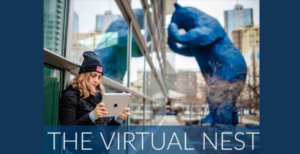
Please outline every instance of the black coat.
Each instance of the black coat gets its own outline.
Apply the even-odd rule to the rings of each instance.
[[[85,99],[84,98],[80,96],[80,92],[76,89],[75,89],[70,85],[63,93],[61,100],[60,98],[59,108],[59,112],[60,124],[63,125],[117,125],[117,126],[122,124],[117,123],[113,117],[110,121],[109,117],[98,118],[95,122],[95,123],[90,119],[89,114],[90,112],[94,110],[95,106],[95,103],[92,103],[89,98]],[[102,99],[102,95],[101,93],[101,98],[99,102],[97,103],[100,103]]]
[[[89,131],[91,131],[95,134],[99,134],[99,132],[102,132],[108,144],[111,137],[110,133],[119,127],[111,127],[109,128],[105,125],[111,125],[120,126],[121,124],[117,123],[113,117],[110,121],[110,117],[97,118],[94,123],[90,118],[89,113],[97,106],[95,105],[102,101],[102,95],[100,92],[100,99],[95,100],[92,102],[90,97],[86,99],[80,96],[80,92],[76,89],[74,89],[71,85],[63,92],[63,96],[60,100],[59,107],[59,116],[61,125],[87,125],[91,126],[96,125],[103,125],[100,127],[90,127]],[[90,138],[86,138],[92,140],[91,144],[87,144],[87,147],[93,147],[93,151],[74,151],[74,147],[66,147],[70,151],[74,153],[79,154],[83,153],[84,154],[97,152],[99,154],[108,154],[108,150],[106,150],[102,141],[99,135],[93,136]]]

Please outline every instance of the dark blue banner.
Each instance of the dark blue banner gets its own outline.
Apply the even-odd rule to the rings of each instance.
[[[151,154],[156,153],[170,153],[174,154],[185,153],[193,154],[200,153],[237,153],[250,154],[259,153],[260,147],[260,133],[259,126],[143,126],[122,126],[118,127],[110,126],[44,126],[44,153],[58,153],[63,152],[67,154],[78,153],[78,154],[97,153],[147,153]]]

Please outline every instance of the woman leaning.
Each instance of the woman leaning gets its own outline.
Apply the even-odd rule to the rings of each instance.
[[[78,75],[73,79],[71,83],[63,93],[59,106],[59,116],[61,125],[82,125],[97,126],[101,127],[109,125],[120,126],[123,120],[127,118],[130,114],[130,109],[126,108],[119,116],[111,117],[104,117],[107,113],[105,102],[102,102],[103,93],[105,92],[104,86],[100,82],[104,74],[103,71],[103,67],[101,61],[95,53],[91,51],[87,51],[83,53],[84,59]],[[101,129],[109,139],[110,134],[108,129]],[[109,152],[101,148],[102,153],[107,153]],[[69,153],[74,153],[72,149],[68,149]],[[99,153],[99,151],[96,152]]]

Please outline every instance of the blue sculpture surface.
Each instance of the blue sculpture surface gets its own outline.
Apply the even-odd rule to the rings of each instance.
[[[231,84],[239,82],[241,83],[245,83],[247,73],[247,69],[245,61],[241,53],[230,40],[218,20],[195,8],[191,7],[183,7],[176,3],[174,5],[176,9],[172,16],[171,22],[168,28],[168,45],[174,52],[186,56],[195,57],[207,84],[218,86],[218,82],[213,82],[210,79],[214,78],[220,81],[225,81]],[[222,124],[231,124],[236,125],[238,122],[238,116],[235,105],[237,96],[227,97],[226,102],[215,102],[207,97],[209,105],[210,114],[201,120],[201,123]],[[179,29],[183,29],[187,32],[184,34],[179,34]],[[229,88],[225,91],[227,95],[231,95]],[[238,88],[238,96],[242,89],[242,88]],[[183,46],[178,47],[177,43],[181,44]]]

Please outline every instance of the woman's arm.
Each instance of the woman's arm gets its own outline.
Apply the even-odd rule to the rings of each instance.
[[[113,125],[118,126],[122,124],[123,123],[119,123],[118,120],[117,122],[115,118],[117,117],[113,117],[108,123],[108,125]]]

